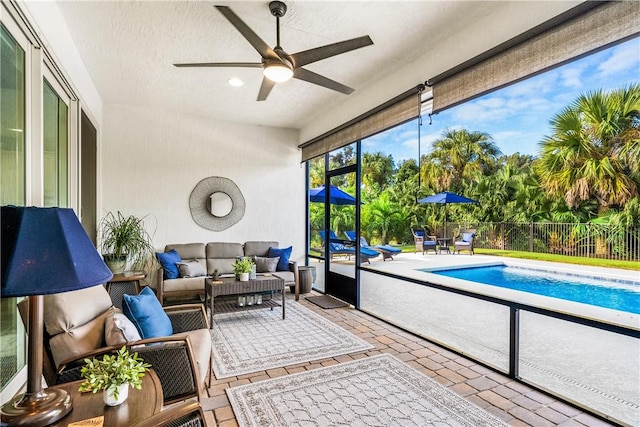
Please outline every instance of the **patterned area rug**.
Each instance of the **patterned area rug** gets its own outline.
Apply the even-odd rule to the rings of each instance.
[[[293,301],[286,301],[286,319],[282,320],[281,309],[267,310],[255,310],[215,315],[211,332],[214,357],[214,371],[217,379],[291,365],[371,349],[372,345]]]
[[[240,426],[397,426],[401,427],[452,426],[507,426],[503,422],[390,355],[372,357],[232,388],[226,390]]]

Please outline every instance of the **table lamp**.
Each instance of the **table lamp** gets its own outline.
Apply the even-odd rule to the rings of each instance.
[[[43,426],[53,423],[68,414],[72,408],[71,398],[65,391],[53,389],[42,389],[43,354],[43,295],[82,289],[104,283],[112,278],[112,274],[103,261],[72,209],[2,206],[0,215],[1,298],[29,296],[27,374],[27,388],[25,393],[17,395],[3,406],[0,411],[2,425],[17,426]],[[69,307],[71,311],[82,307]]]

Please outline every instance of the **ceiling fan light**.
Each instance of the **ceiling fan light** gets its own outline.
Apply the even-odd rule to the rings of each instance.
[[[264,76],[270,80],[279,83],[287,81],[293,76],[293,72],[290,68],[283,64],[280,63],[276,64],[270,64],[265,67],[263,71]]]

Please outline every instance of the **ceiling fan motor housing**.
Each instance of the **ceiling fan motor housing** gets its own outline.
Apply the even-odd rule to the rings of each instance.
[[[271,1],[269,4],[269,8],[272,15],[278,17],[282,17],[286,14],[287,8],[286,4],[280,1]]]

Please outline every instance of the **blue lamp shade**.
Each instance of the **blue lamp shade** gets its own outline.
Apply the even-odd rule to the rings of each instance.
[[[1,246],[0,250],[2,272],[1,297],[10,297],[51,294],[81,289],[105,283],[114,276],[106,265],[83,228],[73,210],[66,208],[52,208],[1,206]]]

